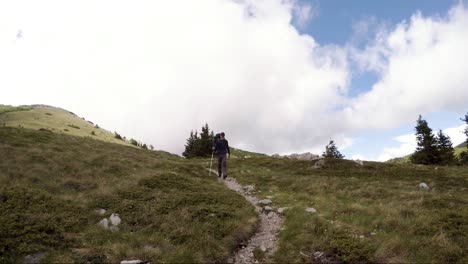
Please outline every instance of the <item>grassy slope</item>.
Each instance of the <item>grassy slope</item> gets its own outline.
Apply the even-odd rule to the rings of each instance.
[[[227,189],[213,177],[208,179],[205,160],[188,161],[167,153],[151,151],[86,138],[35,130],[0,127],[0,212],[0,262],[19,261],[27,254],[43,251],[50,252],[44,262],[118,262],[124,259],[140,259],[154,262],[223,262],[239,241],[247,239],[257,221],[254,210],[242,197]],[[122,219],[119,232],[109,232],[96,224],[103,217],[93,212],[99,208],[107,209],[106,218],[113,212],[119,213]]]
[[[0,106],[0,126],[17,127],[27,128],[36,130],[41,129],[46,129],[56,133],[60,133],[82,137],[90,137],[104,141],[114,143],[129,145],[129,144],[121,140],[114,139],[114,133],[113,133],[101,128],[95,128],[95,124],[92,123],[81,118],[70,112],[63,109],[49,106],[35,106],[25,111],[12,111],[11,106],[9,112],[2,113],[1,109],[7,106]],[[93,131],[95,135],[91,135]]]
[[[410,156],[412,155],[406,155],[406,156],[398,158],[394,158],[387,161],[387,162],[394,163],[401,163],[399,164],[406,163],[410,163]],[[454,153],[457,158],[462,152],[468,151],[468,150],[465,145],[461,144],[454,148]]]
[[[257,157],[265,157],[268,155],[258,153],[241,150],[236,148],[230,147],[231,155],[231,157],[236,158],[241,158],[250,157],[248,158]]]
[[[243,184],[254,184],[259,190],[257,194],[260,198],[273,195],[273,205],[279,207],[291,207],[285,214],[285,230],[280,233],[279,249],[274,259],[279,262],[314,262],[313,253],[317,251],[326,252],[328,260],[336,260],[353,263],[363,261],[428,263],[433,262],[468,263],[468,191],[468,167],[446,167],[435,170],[435,167],[369,162],[362,167],[350,161],[342,160],[330,162],[323,169],[311,169],[311,162],[282,159],[260,158],[259,159],[231,160],[230,167],[230,174]],[[423,181],[431,186],[431,191],[423,191],[418,188],[418,184]],[[307,207],[313,207],[318,210],[318,214],[308,214],[303,210]]]

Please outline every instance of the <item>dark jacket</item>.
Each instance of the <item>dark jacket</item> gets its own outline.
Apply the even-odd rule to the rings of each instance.
[[[228,153],[230,156],[230,149],[228,143],[229,142],[225,139],[221,139],[216,141],[214,148],[215,153],[220,154],[224,154]]]

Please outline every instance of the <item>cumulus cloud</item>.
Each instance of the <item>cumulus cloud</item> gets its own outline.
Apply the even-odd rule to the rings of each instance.
[[[374,40],[363,50],[359,51],[353,50],[352,56],[363,68],[377,72],[381,77],[379,81],[375,83],[370,91],[351,101],[344,111],[345,119],[351,121],[350,126],[357,128],[390,128],[412,120],[419,114],[426,113],[443,109],[460,113],[466,111],[468,96],[468,76],[466,72],[468,64],[468,9],[461,3],[449,11],[446,17],[424,17],[419,13],[414,14],[409,21],[400,23],[393,29],[386,29],[378,32]]]
[[[462,4],[454,7],[446,17],[437,18],[414,15],[409,22],[403,22],[393,29],[377,33],[376,39],[363,50],[334,45],[321,45],[311,36],[298,33],[293,21],[299,18],[306,21],[313,17],[314,7],[299,6],[297,1],[271,0],[129,1],[91,0],[75,1],[49,0],[43,1],[22,0],[0,2],[0,84],[2,103],[11,104],[43,103],[66,108],[107,128],[175,153],[180,153],[191,129],[195,129],[207,122],[217,131],[224,130],[232,144],[252,150],[268,153],[287,153],[322,149],[331,136],[340,147],[352,144],[353,133],[366,129],[395,127],[429,111],[444,110],[465,111],[468,93],[467,57],[468,35],[468,12]],[[378,71],[382,78],[368,92],[356,98],[347,98],[351,78],[350,61],[362,64],[364,70]]]
[[[311,36],[300,35],[292,25],[294,2],[282,1],[224,1],[214,0],[192,1],[86,1],[20,1],[0,3],[0,62],[2,102],[12,104],[44,103],[64,107],[107,127],[173,152],[180,153],[189,131],[208,122],[216,131],[224,130],[233,144],[264,152],[290,151],[307,146],[323,145],[331,134],[340,128],[335,121],[326,119],[326,112],[343,99],[342,95],[347,86],[348,75],[345,51],[339,47],[321,46]],[[19,29],[23,37],[18,40],[15,36]]]

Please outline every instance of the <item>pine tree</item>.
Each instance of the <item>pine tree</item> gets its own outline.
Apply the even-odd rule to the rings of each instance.
[[[449,136],[445,135],[440,129],[437,135],[437,146],[439,159],[439,163],[444,164],[453,164],[455,160],[454,151],[454,149],[451,141]]]
[[[467,149],[468,147],[468,112],[463,119],[462,117],[461,120],[465,122],[466,122],[467,125],[464,131],[464,133],[466,136],[467,137],[465,141]]]
[[[415,153],[411,157],[411,162],[418,164],[435,164],[439,162],[439,156],[436,139],[433,134],[431,129],[428,125],[427,121],[423,119],[421,115],[420,115],[417,121],[417,124],[415,128],[416,133],[415,133],[417,140],[417,147]]]
[[[192,130],[185,146],[185,150],[182,154],[184,157],[189,158],[193,157],[194,155],[194,151],[195,145],[197,138],[197,133],[194,133],[193,130]]]
[[[329,144],[326,147],[325,152],[323,152],[322,156],[325,158],[329,158],[342,159],[344,158],[344,154],[343,156],[338,150],[333,140],[330,140]]]

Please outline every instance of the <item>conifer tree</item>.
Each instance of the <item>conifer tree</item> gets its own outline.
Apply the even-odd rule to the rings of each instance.
[[[466,136],[467,137],[465,141],[467,149],[468,147],[468,112],[463,119],[462,117],[461,120],[466,122],[467,126],[465,128],[464,133]]]
[[[338,150],[333,140],[330,140],[329,144],[326,147],[325,152],[323,152],[322,156],[325,158],[329,158],[342,159],[344,158],[344,154],[343,156]]]
[[[195,145],[197,138],[197,131],[195,134],[192,130],[185,146],[185,150],[182,154],[184,157],[189,158],[193,157],[194,155]]]
[[[440,129],[437,135],[437,146],[439,159],[439,163],[444,164],[453,164],[455,160],[454,151],[454,149],[451,141],[449,136],[445,135]]]
[[[417,121],[417,124],[415,128],[415,133],[417,140],[417,147],[415,153],[411,157],[411,162],[418,164],[435,164],[439,162],[439,158],[436,139],[433,134],[431,129],[428,125],[427,121],[423,119],[421,115],[420,115]]]

